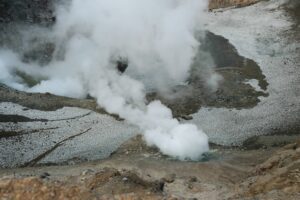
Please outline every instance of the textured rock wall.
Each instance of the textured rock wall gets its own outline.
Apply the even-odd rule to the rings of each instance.
[[[43,24],[47,24],[53,22],[55,19],[53,15],[53,2],[56,0],[0,0],[0,22],[8,23],[13,22],[36,23]]]
[[[14,21],[15,22],[35,23],[44,24],[51,24],[56,19],[53,15],[53,3],[61,0],[0,0],[0,22],[4,22],[6,23]],[[257,2],[261,0],[209,0],[209,9],[214,9],[227,7],[234,6],[240,7],[249,5]],[[69,0],[65,0],[61,2],[65,2]]]
[[[250,5],[258,2],[260,0],[210,0],[209,3],[209,9],[215,9],[229,7],[233,6],[240,7]]]

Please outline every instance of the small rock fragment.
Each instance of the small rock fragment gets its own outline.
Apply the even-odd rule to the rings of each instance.
[[[84,176],[86,175],[89,175],[94,173],[94,170],[90,169],[87,169],[85,170],[80,174]]]
[[[162,178],[162,179],[164,182],[171,183],[175,181],[176,175],[177,174],[169,174]]]
[[[51,175],[47,172],[45,172],[39,176],[41,177],[39,178],[43,179],[47,178]]]
[[[197,177],[193,176],[189,178],[189,182],[197,182],[198,181]]]

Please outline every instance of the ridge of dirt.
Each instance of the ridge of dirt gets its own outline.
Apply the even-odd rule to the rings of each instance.
[[[300,141],[292,143],[281,148],[273,148],[262,150],[249,150],[245,151],[236,149],[216,150],[216,156],[205,162],[182,162],[163,156],[153,148],[147,147],[140,136],[129,141],[123,145],[109,159],[71,166],[50,166],[0,170],[0,199],[88,199],[205,199],[283,199],[300,199],[300,173],[299,169],[300,157]]]

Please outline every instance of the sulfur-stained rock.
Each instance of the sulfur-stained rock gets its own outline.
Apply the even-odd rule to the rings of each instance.
[[[284,196],[284,195],[288,195],[284,199],[292,199],[291,196],[296,195],[300,193],[300,146],[299,148],[300,141],[290,144],[284,147],[271,156],[268,160],[261,164],[257,166],[250,177],[245,181],[241,184],[237,186],[238,196],[240,198],[252,198],[256,197],[273,198],[274,192],[276,190],[276,195],[280,194]]]

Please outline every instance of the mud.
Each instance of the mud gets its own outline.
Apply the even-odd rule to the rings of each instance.
[[[172,109],[174,116],[180,117],[196,113],[202,106],[206,107],[225,108],[237,108],[235,109],[251,108],[255,106],[260,102],[259,97],[268,97],[267,88],[268,84],[265,77],[260,68],[255,61],[251,60],[239,55],[235,48],[228,40],[223,37],[207,31],[204,41],[200,41],[201,45],[195,58],[191,71],[191,75],[186,86],[175,87],[167,96],[156,93],[148,94],[148,100],[160,99],[165,104]],[[206,66],[203,63],[203,55],[210,55],[212,58],[215,65],[214,71],[223,77],[216,91],[215,91],[208,87],[206,81],[202,75],[206,73],[207,68],[210,68],[214,66]],[[246,82],[254,79],[258,81],[258,86],[262,89],[259,91]]]

